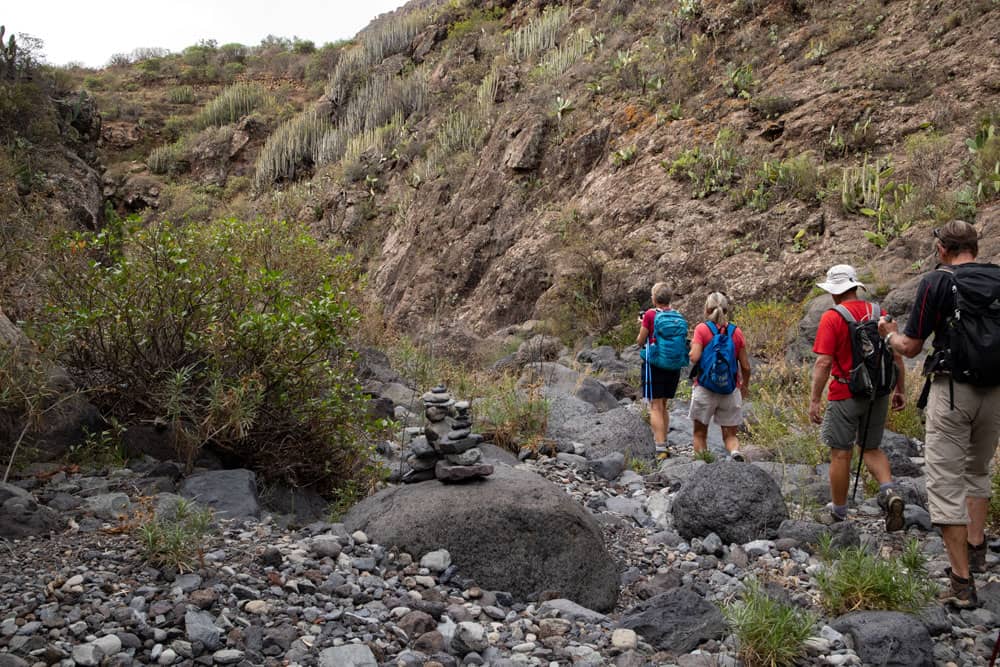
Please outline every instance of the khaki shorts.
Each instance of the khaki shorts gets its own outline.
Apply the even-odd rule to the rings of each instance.
[[[831,449],[850,450],[864,438],[864,450],[873,450],[878,448],[882,440],[884,427],[889,408],[890,396],[876,398],[873,405],[868,399],[851,398],[829,402],[820,430],[821,440]],[[871,409],[869,420],[869,408]]]
[[[952,525],[964,525],[970,523],[965,501],[967,497],[987,498],[991,495],[990,464],[1000,436],[1000,387],[980,388],[958,382],[954,383],[954,410],[951,409],[948,377],[937,377],[932,384],[926,410],[925,470],[931,519],[935,524]]]
[[[713,417],[718,426],[738,426],[743,423],[742,410],[742,398],[739,389],[730,394],[717,394],[699,385],[694,387],[689,410],[689,418],[706,425],[710,424]]]

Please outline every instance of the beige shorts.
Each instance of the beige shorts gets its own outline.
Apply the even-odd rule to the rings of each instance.
[[[689,418],[706,425],[710,424],[713,417],[718,426],[738,426],[743,423],[742,410],[742,398],[739,389],[730,394],[717,394],[699,385],[694,387],[689,410]]]
[[[965,501],[966,497],[987,498],[991,495],[990,463],[997,446],[1000,435],[1000,387],[980,388],[958,382],[954,383],[954,410],[951,409],[948,377],[939,377],[933,381],[926,410],[927,420],[925,454],[925,469],[931,519],[935,524],[952,525],[968,525],[969,518]]]

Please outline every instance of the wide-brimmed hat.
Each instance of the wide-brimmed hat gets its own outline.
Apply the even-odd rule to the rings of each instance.
[[[856,271],[851,265],[835,265],[829,269],[826,275],[826,281],[817,283],[818,287],[834,295],[840,295],[852,289],[859,287],[866,289],[864,284],[858,281]]]

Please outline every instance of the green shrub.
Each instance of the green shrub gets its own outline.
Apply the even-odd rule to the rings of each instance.
[[[838,615],[858,610],[892,610],[914,613],[924,608],[933,600],[938,586],[928,578],[925,558],[917,541],[909,540],[902,555],[888,557],[870,552],[862,547],[852,547],[832,553],[828,534],[819,549],[826,562],[826,568],[817,574],[817,582],[821,595],[821,603],[829,614]]]
[[[748,176],[748,182],[744,187],[742,198],[750,207],[761,211],[766,210],[776,203],[793,197],[805,202],[815,202],[820,191],[821,175],[820,168],[811,152],[806,152],[797,156],[781,160],[764,160],[756,171]]]
[[[210,126],[220,126],[236,122],[253,111],[270,103],[271,99],[260,85],[255,83],[239,82],[227,87],[201,110],[195,119],[194,126],[199,129]]]
[[[192,86],[180,86],[169,89],[168,93],[168,101],[175,104],[193,104],[195,100],[195,93]]]
[[[200,508],[190,501],[179,498],[171,511],[164,512],[162,516],[152,518],[141,524],[137,531],[145,560],[153,566],[174,568],[181,572],[189,572],[204,564],[205,538],[211,532],[213,517],[211,510],[206,508]]]
[[[713,145],[686,150],[672,162],[664,162],[660,165],[665,168],[670,176],[676,179],[689,181],[692,185],[692,197],[703,198],[715,192],[728,191],[730,185],[740,177],[745,161],[739,150],[740,139],[737,133],[729,128],[724,128],[719,131]]]
[[[748,667],[766,666],[776,667],[796,664],[805,654],[805,640],[809,638],[816,623],[816,618],[813,614],[775,600],[768,595],[757,580],[751,579],[746,582],[746,588],[740,601],[728,604],[723,609],[723,613],[739,644],[739,656]]]
[[[44,334],[55,355],[85,387],[93,388],[97,406],[126,426],[139,419],[171,423],[181,459],[190,463],[207,443],[223,451],[265,478],[310,486],[327,495],[347,480],[373,480],[365,438],[373,427],[353,374],[354,357],[348,348],[348,336],[357,323],[357,312],[349,300],[354,276],[349,258],[339,257],[309,236],[303,227],[289,223],[224,221],[183,226],[164,223],[149,227],[113,226],[98,233],[77,235],[66,243],[52,286],[53,307]]]
[[[865,237],[876,246],[883,248],[894,238],[906,231],[913,223],[906,213],[908,204],[914,192],[914,186],[908,182],[897,182],[889,178],[894,174],[891,158],[884,158],[870,163],[867,156],[860,166],[848,166],[843,169],[841,180],[841,203],[844,211],[850,213],[859,213],[873,220],[875,230],[865,230]]]
[[[523,447],[536,447],[543,442],[548,422],[549,406],[548,401],[535,389],[529,388],[525,390],[515,388],[509,379],[506,386],[499,387],[476,404],[476,413],[479,418],[482,432],[487,439],[495,445],[516,453]]]
[[[713,463],[717,460],[716,456],[711,450],[706,448],[705,450],[694,452],[693,459],[697,461],[702,461],[708,464]]]
[[[559,31],[567,22],[569,18],[569,6],[558,5],[548,7],[541,15],[531,20],[512,34],[509,39],[507,50],[508,54],[518,61],[523,61],[537,53],[546,51],[556,45],[556,39]]]
[[[986,201],[1000,197],[1000,136],[997,132],[997,124],[991,116],[983,121],[975,136],[966,140],[966,144],[972,156],[968,167],[969,177],[975,189],[976,196],[979,201]]]
[[[756,87],[757,83],[754,77],[752,65],[748,63],[737,66],[731,63],[727,66],[725,84],[724,86],[727,94],[731,97],[737,97],[743,99],[750,99],[752,93]]]
[[[735,307],[733,321],[738,323],[745,336],[748,352],[753,356],[771,362],[777,362],[782,360],[787,349],[787,341],[790,333],[794,332],[802,316],[803,308],[802,304],[789,301],[766,300],[749,302]]]

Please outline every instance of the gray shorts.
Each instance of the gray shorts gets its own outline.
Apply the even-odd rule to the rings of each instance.
[[[714,418],[715,423],[720,426],[738,426],[743,423],[742,412],[742,395],[738,389],[730,394],[717,394],[697,384],[693,389],[688,418],[706,425],[710,424]]]
[[[878,449],[883,437],[883,431],[890,404],[890,395],[875,399],[873,405],[866,399],[852,398],[829,402],[822,424],[820,433],[823,443],[833,449],[850,450],[864,438],[864,450]],[[869,420],[869,407],[871,411]]]

